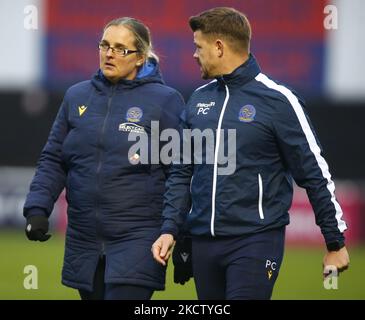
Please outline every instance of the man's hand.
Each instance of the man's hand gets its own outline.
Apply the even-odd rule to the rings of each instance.
[[[28,218],[27,219],[25,231],[26,235],[29,240],[35,241],[39,241],[43,242],[48,240],[51,236],[50,234],[47,234],[49,225],[48,219],[46,216],[40,215],[36,215]]]
[[[166,266],[166,264],[168,260],[171,255],[172,249],[175,243],[173,236],[170,234],[162,234],[153,244],[151,249],[153,256],[156,261],[164,266]]]
[[[334,266],[337,268],[338,272],[341,272],[347,269],[348,269],[350,261],[349,259],[349,255],[345,246],[338,251],[331,251],[327,252],[323,259],[323,271],[324,277],[328,276],[327,267],[330,266]]]
[[[190,237],[183,237],[177,240],[173,251],[172,258],[174,266],[174,282],[183,285],[193,276],[192,263],[192,242]]]

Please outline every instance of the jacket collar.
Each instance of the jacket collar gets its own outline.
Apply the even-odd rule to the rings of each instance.
[[[226,84],[232,86],[241,86],[245,84],[255,78],[261,71],[261,70],[254,56],[250,53],[248,59],[241,65],[235,69],[232,73],[217,77],[217,81],[222,84]]]

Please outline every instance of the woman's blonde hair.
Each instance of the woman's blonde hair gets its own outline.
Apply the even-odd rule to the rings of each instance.
[[[134,18],[127,17],[118,18],[113,20],[106,24],[103,31],[105,31],[108,27],[113,26],[118,26],[122,25],[129,29],[133,33],[135,37],[135,45],[140,54],[145,55],[146,58],[152,58],[159,62],[157,54],[153,50],[151,36],[149,28],[140,21]]]

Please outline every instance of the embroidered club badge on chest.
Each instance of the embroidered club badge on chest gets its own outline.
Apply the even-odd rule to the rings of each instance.
[[[245,122],[248,123],[254,121],[254,119],[256,114],[256,110],[254,106],[250,105],[246,105],[242,107],[241,106],[239,113],[238,118],[241,122]]]
[[[126,120],[129,122],[136,123],[140,121],[143,115],[143,112],[141,108],[137,107],[132,107],[128,109],[126,115]]]

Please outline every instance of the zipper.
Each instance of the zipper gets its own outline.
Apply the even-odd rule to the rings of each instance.
[[[102,163],[101,160],[101,155],[102,139],[105,132],[105,129],[107,121],[109,117],[111,106],[112,96],[113,98],[114,92],[114,87],[112,87],[112,91],[109,97],[108,96],[107,113],[104,119],[103,125],[101,131],[99,140],[98,145],[98,165],[96,170],[96,174],[99,175],[101,168]]]
[[[190,182],[190,195],[192,195],[192,187],[194,176],[193,174]],[[192,211],[193,206],[192,197],[191,200],[191,206],[188,214],[190,215]]]
[[[216,136],[215,150],[214,159],[213,175],[212,194],[212,209],[211,222],[210,227],[212,236],[214,237],[215,235],[214,227],[215,213],[216,191],[218,164],[219,145],[220,143],[221,130],[222,122],[226,107],[230,96],[228,87],[225,83],[226,95],[219,119],[218,124]]]
[[[192,187],[194,176],[193,174],[190,182],[190,193],[192,193]]]
[[[107,111],[100,134],[98,144],[97,165],[96,174],[97,186],[99,189],[100,185],[100,173],[102,165],[102,157],[103,137],[105,133],[106,124],[108,120],[110,114],[111,108],[111,104],[113,96],[114,96],[115,86],[113,86],[111,90],[111,92],[108,98]],[[103,256],[105,253],[105,244],[101,235],[99,232],[100,231],[98,226],[102,224],[99,224],[99,203],[98,199],[99,199],[100,190],[98,190],[96,198],[97,199],[96,204],[96,210],[97,232],[97,236],[98,238],[101,242],[101,251],[100,256]]]
[[[259,172],[258,177],[259,194],[258,203],[258,208],[261,221],[262,220],[264,219],[264,215],[262,206],[263,196],[263,187],[262,178]]]

